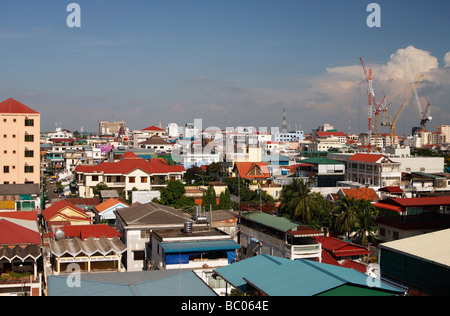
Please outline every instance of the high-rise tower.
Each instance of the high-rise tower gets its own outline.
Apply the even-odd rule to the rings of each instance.
[[[284,108],[283,109],[283,115],[282,130],[281,132],[283,133],[287,133],[286,115],[286,112]]]

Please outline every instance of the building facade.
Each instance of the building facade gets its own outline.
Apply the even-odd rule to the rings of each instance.
[[[0,103],[0,159],[1,163],[0,174],[0,184],[13,184],[40,183],[40,113],[11,98]]]

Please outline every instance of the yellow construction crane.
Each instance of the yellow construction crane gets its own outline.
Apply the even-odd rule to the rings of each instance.
[[[416,88],[419,83],[422,79],[424,75],[420,74],[419,78],[416,81],[412,87],[410,92],[401,106],[400,110],[399,111],[393,121],[387,111],[387,107],[383,108],[383,110],[385,113],[388,120],[389,121],[381,124],[383,126],[389,126],[390,128],[390,132],[391,146],[395,145],[394,144],[394,140],[396,135],[396,130],[395,125],[399,118],[405,107],[408,103]]]

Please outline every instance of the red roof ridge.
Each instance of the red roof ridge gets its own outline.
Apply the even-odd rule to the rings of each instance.
[[[27,114],[39,114],[38,112],[32,109],[18,101],[12,98],[10,98],[0,103],[0,113],[8,113]]]
[[[144,130],[155,131],[165,131],[165,130],[156,126],[151,126],[146,128],[142,129]]]

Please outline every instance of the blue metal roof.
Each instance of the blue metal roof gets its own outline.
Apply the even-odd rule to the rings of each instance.
[[[367,288],[389,291],[400,295],[401,291],[381,282],[377,282],[372,278],[358,271],[352,269],[306,260],[292,260],[266,255],[260,255],[214,270],[222,277],[234,286],[245,291],[248,282],[265,293],[272,296],[308,296],[317,295],[343,285],[350,284]]]
[[[207,251],[218,251],[233,250],[241,248],[234,240],[219,240],[217,241],[202,241],[180,242],[162,242],[161,245],[163,247],[165,254],[173,253],[177,253]]]
[[[73,281],[73,276],[67,275],[53,275],[48,277],[48,295],[51,296],[218,296],[215,292],[196,275],[193,271],[184,269],[180,270],[166,270],[146,271],[103,273],[81,273],[79,286],[71,286]]]

